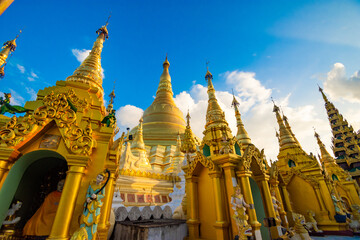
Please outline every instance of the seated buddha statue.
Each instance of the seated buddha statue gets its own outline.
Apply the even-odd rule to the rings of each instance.
[[[60,200],[65,180],[60,180],[57,185],[57,190],[52,192],[46,196],[45,200],[40,207],[36,212],[27,222],[23,230],[23,236],[49,236],[55,217],[56,213]]]

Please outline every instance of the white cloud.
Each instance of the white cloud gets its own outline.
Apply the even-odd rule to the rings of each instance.
[[[18,105],[22,106],[25,102],[25,100],[22,96],[12,89],[9,89],[11,94],[10,104],[13,105]]]
[[[72,49],[72,52],[73,54],[80,63],[82,63],[84,61],[91,51],[92,50],[82,49],[83,50],[76,49]],[[104,70],[105,69],[101,68],[101,74],[103,79],[105,79]]]
[[[229,89],[233,88],[236,97],[240,104],[240,110],[245,127],[253,143],[260,149],[264,148],[268,158],[275,160],[279,149],[278,141],[275,135],[275,128],[278,129],[275,114],[272,112],[273,104],[270,99],[272,90],[263,86],[260,81],[255,78],[255,73],[249,72],[234,71],[232,72],[226,72],[224,76]],[[314,105],[308,105],[293,107],[289,102],[291,94],[289,93],[275,102],[279,105],[287,116],[291,125],[292,129],[305,151],[315,153],[319,152],[317,144],[313,135],[313,125],[317,130],[327,147],[330,153],[330,137],[329,124],[326,118],[319,118],[318,113],[319,109],[315,109]],[[207,87],[197,84],[192,86],[189,92],[184,91],[175,96],[175,102],[185,115],[189,109],[191,117],[191,127],[195,134],[202,139],[206,119],[207,99]],[[225,91],[216,91],[216,96],[220,106],[225,113],[226,119],[234,135],[237,131],[234,109],[230,106],[233,98],[232,93]]]
[[[35,90],[29,87],[25,87],[26,91],[30,96],[30,101],[32,101],[36,100],[37,96],[37,93],[34,91]]]
[[[19,70],[21,73],[25,73],[25,67],[21,65],[18,64],[16,65]]]
[[[349,79],[346,75],[346,71],[345,66],[341,63],[335,63],[332,69],[328,72],[327,77],[323,84],[324,86],[324,91],[334,100],[338,100],[342,99],[351,102],[360,102],[360,94],[359,96],[360,88],[360,75],[359,71],[355,72]]]
[[[125,132],[127,128],[131,128],[130,129],[138,125],[139,121],[139,120],[142,116],[144,111],[142,109],[132,105],[127,105],[120,107],[116,112],[117,125],[120,129],[120,132]]]
[[[28,77],[27,79],[31,82],[35,81],[36,80],[32,77]]]
[[[30,74],[33,78],[38,78],[38,76],[39,75],[35,74],[32,70]]]

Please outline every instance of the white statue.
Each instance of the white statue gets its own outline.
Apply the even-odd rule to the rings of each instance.
[[[21,208],[22,204],[22,202],[18,200],[13,202],[10,209],[8,210],[7,215],[4,222],[3,221],[3,225],[13,225],[17,223],[21,220],[21,217],[16,217],[16,215],[15,213]]]

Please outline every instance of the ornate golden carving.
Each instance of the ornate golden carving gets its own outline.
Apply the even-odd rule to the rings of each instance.
[[[319,181],[314,177],[308,176],[304,174],[298,169],[294,169],[292,168],[288,173],[288,175],[286,177],[282,176],[285,184],[288,185],[288,184],[294,175],[295,175],[303,179],[312,185],[313,187],[318,188],[320,187]]]
[[[203,166],[207,168],[211,171],[219,171],[219,167],[215,165],[212,161],[207,158],[201,153],[197,151],[196,154],[196,155],[193,160],[189,163],[188,168],[186,174],[188,177],[192,176],[194,171],[196,167],[198,162],[200,162]]]
[[[56,93],[52,92],[44,97],[43,101],[44,105],[36,109],[33,113],[19,119],[14,116],[0,131],[0,144],[4,147],[10,147],[15,146],[25,139],[29,133],[31,133],[55,119],[55,121],[64,139],[66,147],[70,149],[70,151],[76,154],[80,154],[91,155],[92,149],[96,143],[92,136],[92,130],[90,121],[84,129],[81,129],[76,123],[76,112],[72,109],[74,106],[82,109],[86,109],[88,105],[87,101],[79,99],[71,88],[67,93]]]
[[[259,167],[260,171],[265,175],[268,167],[263,150],[259,151],[260,150],[253,145],[254,144],[249,144],[247,148],[245,150],[244,155],[241,162],[240,161],[240,165],[244,166],[246,170],[249,170],[251,166],[253,159],[255,159],[257,164]]]

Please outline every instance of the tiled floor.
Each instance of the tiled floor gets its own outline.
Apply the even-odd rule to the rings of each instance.
[[[351,237],[339,236],[326,236],[324,237],[310,237],[314,240],[347,240],[360,239],[360,237],[358,236]]]

